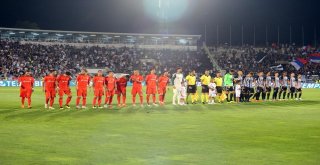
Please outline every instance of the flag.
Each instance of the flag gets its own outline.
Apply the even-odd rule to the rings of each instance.
[[[271,66],[270,69],[278,71],[283,71],[284,69],[282,65],[280,64],[276,66]]]
[[[268,56],[266,54],[262,53],[258,53],[256,56],[256,61],[258,61],[258,63],[264,62],[262,61]]]
[[[308,61],[305,59],[301,58],[297,58],[297,59],[289,63],[291,64],[291,65],[295,67],[296,70],[298,70],[305,65]]]
[[[224,101],[227,97],[226,92],[225,94],[224,90],[220,96],[219,100],[222,101]]]
[[[320,63],[320,53],[313,53],[315,54],[310,54],[309,57],[310,61],[316,63]]]
[[[257,62],[260,63],[266,58],[266,57],[266,55]]]

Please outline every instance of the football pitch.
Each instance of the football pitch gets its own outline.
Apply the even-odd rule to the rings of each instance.
[[[91,109],[92,97],[93,93],[88,91],[88,110],[74,110],[75,96],[72,101],[72,109],[58,110],[58,97],[55,101],[55,110],[44,110],[44,95],[40,88],[36,88],[32,98],[33,109],[20,109],[19,87],[0,87],[0,165],[13,164],[85,164],[100,165],[110,164],[165,165],[194,164],[198,165],[229,164],[259,165],[264,164],[304,164],[313,165],[320,164],[320,89],[303,89],[303,101],[290,101],[255,103],[204,105],[200,104],[184,106],[174,106],[170,104],[157,107],[132,107],[130,92],[128,92],[128,107],[118,109],[114,103],[114,109]],[[166,98],[166,103],[171,102],[171,89]]]

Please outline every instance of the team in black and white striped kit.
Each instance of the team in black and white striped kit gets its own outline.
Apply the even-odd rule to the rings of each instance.
[[[241,88],[241,96],[240,98],[241,102],[245,102],[256,101],[258,102],[263,101],[275,101],[280,100],[278,101],[287,100],[301,100],[302,92],[302,77],[300,74],[296,75],[292,72],[288,77],[287,72],[283,72],[281,76],[277,72],[272,74],[268,71],[265,75],[264,72],[258,72],[256,76],[251,72],[244,76],[240,70],[234,80],[240,82]]]

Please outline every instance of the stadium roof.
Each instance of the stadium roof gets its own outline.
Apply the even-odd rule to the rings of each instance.
[[[186,44],[191,45],[196,45],[197,41],[200,39],[201,35],[192,35],[170,34],[151,34],[129,33],[119,33],[97,32],[73,31],[49,30],[30,29],[14,28],[0,28],[1,38],[13,38],[31,40],[68,40],[77,42],[82,41],[89,41],[103,43],[117,42],[117,41],[121,42],[134,43],[153,43],[153,42],[161,44],[162,43],[166,44],[171,43],[182,45]]]

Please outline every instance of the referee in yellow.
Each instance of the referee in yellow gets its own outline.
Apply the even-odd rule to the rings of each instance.
[[[221,74],[221,72],[217,72],[216,75],[215,79],[214,77],[214,81],[216,85],[216,87],[218,100],[219,104],[221,101],[220,97],[222,94],[223,89],[222,84],[223,86],[223,80]]]
[[[191,93],[191,100],[192,104],[195,104],[196,97],[195,96],[197,88],[196,83],[196,81],[195,70],[192,70],[186,78],[187,86],[187,96],[186,101],[188,105],[188,98]]]
[[[209,88],[208,86],[211,80],[211,75],[210,77],[209,72],[210,71],[206,70],[204,76],[203,74],[200,78],[202,87],[202,92],[201,99],[203,104],[208,103],[209,99]]]

